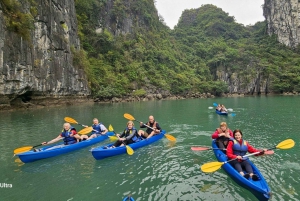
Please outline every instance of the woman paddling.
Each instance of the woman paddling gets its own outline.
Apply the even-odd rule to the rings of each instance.
[[[118,142],[117,140],[111,148],[127,145],[132,143],[137,142],[141,140],[140,136],[139,136],[137,131],[134,127],[134,123],[132,121],[128,121],[127,123],[127,127],[126,128],[120,136],[120,134],[116,134],[117,138],[118,136]],[[105,148],[107,148],[106,146]]]
[[[237,129],[233,131],[234,139],[230,140],[227,147],[227,157],[230,159],[237,159],[230,162],[231,165],[243,176],[247,179],[252,178],[253,182],[258,180],[258,176],[253,173],[253,170],[248,160],[248,157],[242,157],[248,152],[252,153],[259,152],[261,153],[257,154],[258,155],[262,155],[268,149],[258,150],[256,149],[249,144],[246,140],[242,139],[243,134],[242,134],[241,130]],[[245,169],[247,173],[245,174],[244,175],[243,168]]]

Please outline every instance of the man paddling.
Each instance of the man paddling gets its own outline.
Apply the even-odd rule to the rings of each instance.
[[[149,121],[145,124],[142,122],[140,122],[140,128],[145,128],[147,127],[146,131],[140,130],[139,129],[138,134],[144,138],[148,138],[147,139],[153,136],[154,135],[159,134],[161,131],[161,127],[160,127],[158,122],[155,121],[154,116],[150,115],[149,117]]]
[[[77,133],[75,128],[70,125],[70,123],[64,123],[63,125],[63,129],[60,135],[59,135],[55,138],[47,142],[42,142],[43,145],[51,144],[57,142],[63,138],[64,142],[64,145],[60,145],[52,147],[48,149],[47,150],[61,147],[67,145],[73,144],[78,142],[81,138],[80,137]],[[36,149],[33,151],[40,151],[40,149]]]

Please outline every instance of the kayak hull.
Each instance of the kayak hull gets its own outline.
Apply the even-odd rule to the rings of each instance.
[[[95,149],[90,150],[92,153],[93,157],[97,160],[104,159],[102,158],[110,157],[122,154],[127,153],[126,148],[125,146],[116,147],[114,148],[104,149],[104,147],[110,147],[114,144],[109,144],[104,146],[93,148]],[[160,134],[152,136],[151,138],[142,140],[138,142],[127,145],[129,146],[134,150],[146,146],[155,142],[162,138],[165,134],[166,133],[163,129],[162,132]]]
[[[217,110],[216,111],[217,114],[227,116],[228,114],[228,112],[221,112]]]
[[[251,164],[254,174],[255,174],[259,177],[259,181],[254,181],[251,179],[247,179],[242,176],[234,169],[230,163],[226,163],[222,165],[222,169],[237,183],[250,191],[256,196],[258,200],[262,201],[266,201],[270,199],[271,195],[270,188],[269,188],[267,183],[263,176],[260,172],[258,168],[249,160],[250,165]],[[227,156],[220,149],[216,149],[218,148],[214,140],[212,143],[212,147],[216,157],[219,162],[224,162],[228,160]]]
[[[131,197],[126,197],[121,201],[136,201]]]
[[[62,147],[48,150],[46,150],[55,146],[63,145],[63,143],[58,143],[53,145],[45,146],[39,150],[41,150],[42,151],[34,152],[33,150],[26,152],[17,154],[17,155],[20,159],[22,162],[27,163],[34,162],[34,161],[48,158],[57,156],[63,154],[73,151],[78,150],[105,140],[109,138],[107,137],[115,134],[113,132],[109,132],[105,135],[99,137],[77,143]]]

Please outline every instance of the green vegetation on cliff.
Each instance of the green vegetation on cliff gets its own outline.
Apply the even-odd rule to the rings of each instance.
[[[0,0],[0,10],[2,10],[4,14],[4,18],[6,26],[8,30],[14,32],[22,37],[26,40],[30,40],[30,32],[34,27],[33,21],[33,16],[37,14],[37,11],[35,7],[36,3],[32,0],[24,0],[23,4],[24,3],[28,3],[26,4],[31,5],[33,6],[30,6],[30,10],[28,12],[24,11],[22,11],[22,7],[20,2],[16,0]]]
[[[269,80],[271,89],[276,92],[293,91],[300,92],[299,53],[279,44],[274,37],[270,37],[265,34],[265,22],[261,22],[249,27],[236,23],[234,19],[220,9],[212,5],[205,5],[198,9],[184,11],[177,26],[172,30],[165,26],[163,20],[159,18],[153,0],[75,0],[79,31],[83,52],[75,54],[75,60],[86,68],[93,95],[100,98],[110,98],[114,96],[123,96],[137,90],[131,95],[142,96],[146,94],[145,89],[152,89],[156,91],[169,91],[174,94],[181,94],[189,92],[210,92],[217,95],[224,92],[228,92],[228,82],[237,81],[242,83],[239,87],[244,87],[257,77],[258,72],[262,79]],[[227,72],[226,77],[220,73],[223,71]]]

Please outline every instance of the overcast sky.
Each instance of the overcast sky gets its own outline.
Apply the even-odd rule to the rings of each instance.
[[[156,2],[155,4],[159,14],[163,17],[165,22],[169,27],[173,29],[173,27],[177,24],[180,17],[182,13],[185,9],[198,8],[205,4],[211,4],[215,5],[220,8],[231,16],[235,17],[237,23],[241,23],[245,25],[250,25],[250,24],[254,25],[257,21],[264,21],[262,6],[264,4],[264,0],[155,0]]]

